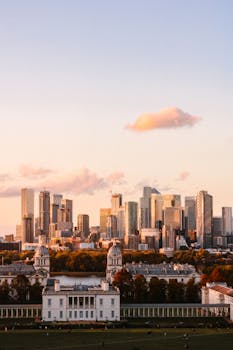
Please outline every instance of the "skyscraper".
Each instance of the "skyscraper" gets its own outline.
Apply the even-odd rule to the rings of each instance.
[[[162,221],[162,196],[161,194],[153,193],[151,195],[151,228],[159,228],[160,224]]]
[[[139,227],[140,229],[145,228],[151,228],[151,197],[152,193],[159,195],[160,193],[154,188],[152,188],[147,186],[143,188],[143,197],[140,198],[140,203],[139,222]]]
[[[89,225],[89,215],[85,214],[79,214],[77,220],[77,230],[82,233],[81,234],[83,238],[87,238],[90,232]]]
[[[113,215],[117,216],[118,210],[122,205],[122,194],[113,194],[111,198],[111,215]]]
[[[62,195],[60,194],[51,194],[50,197],[50,223],[57,223],[58,219],[58,209],[60,208],[62,199]]]
[[[222,229],[223,243],[226,248],[227,244],[227,243],[231,243],[232,239],[233,230],[232,221],[232,208],[230,207],[222,207]]]
[[[47,191],[41,191],[39,195],[39,227],[41,234],[45,235],[47,237],[49,236],[49,232],[50,216],[50,193]]]
[[[107,234],[107,238],[109,238],[109,239],[117,237],[117,219],[115,215],[109,215],[107,218],[107,225],[106,229],[107,228],[106,232]]]
[[[138,204],[139,203],[130,201],[125,203],[125,245],[127,246],[129,241],[129,237],[134,235],[137,234],[138,226]]]
[[[213,199],[211,195],[209,195],[207,191],[201,191],[197,193],[196,202],[196,227],[197,241],[201,248],[210,248],[212,245],[212,229],[213,207]]]
[[[111,216],[111,208],[101,208],[100,211],[100,232],[102,233],[106,233],[107,229],[107,218],[110,214]]]
[[[21,237],[22,243],[29,242],[29,243],[33,242],[34,238],[34,190],[29,188],[25,188],[21,189]]]

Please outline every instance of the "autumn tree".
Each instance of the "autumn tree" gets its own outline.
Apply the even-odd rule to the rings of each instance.
[[[175,280],[169,280],[169,282],[167,286],[167,299],[168,303],[183,303],[184,301],[184,285],[182,282],[178,282]]]
[[[25,275],[18,275],[12,280],[11,287],[11,291],[14,298],[18,303],[24,303],[28,302],[30,295],[30,283],[28,279]]]
[[[134,302],[139,303],[143,303],[147,302],[148,290],[148,285],[146,279],[143,275],[139,274],[137,274],[134,279]]]
[[[163,279],[159,279],[156,277],[152,277],[149,283],[149,301],[155,303],[164,303],[166,302],[167,286],[167,282]]]
[[[188,282],[185,286],[185,302],[190,303],[196,303],[200,302],[200,288],[199,284],[196,284],[193,278],[188,281]]]
[[[11,302],[10,293],[10,287],[7,281],[5,280],[0,286],[0,300],[1,304],[7,304]]]
[[[133,280],[132,276],[126,269],[122,269],[115,274],[114,278],[113,285],[119,288],[120,291],[121,301],[123,303],[131,302],[133,298],[134,288]]]

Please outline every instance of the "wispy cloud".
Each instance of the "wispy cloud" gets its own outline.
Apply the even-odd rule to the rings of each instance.
[[[39,191],[46,189],[52,192],[66,193],[73,195],[87,194],[92,195],[98,191],[111,188],[116,185],[120,185],[125,183],[123,172],[114,172],[105,176],[101,176],[95,172],[85,167],[74,173],[64,174],[59,176],[56,172],[46,168],[37,168],[26,165],[20,165],[19,172],[20,176],[16,175],[0,174],[0,181],[2,184],[0,187],[0,197],[10,197],[19,196],[21,188],[25,187],[25,179],[27,179],[27,185],[30,185],[35,191]],[[10,179],[12,180],[6,184],[6,180]]]
[[[15,186],[14,187],[12,186],[13,187],[1,188],[0,189],[0,196],[1,198],[14,197],[18,197],[20,194],[20,188]]]
[[[185,181],[190,175],[191,174],[187,171],[184,171],[180,173],[178,178],[175,180],[180,181]]]
[[[109,175],[108,175],[106,179],[109,184],[116,185],[120,185],[124,183],[125,182],[124,179],[124,173],[122,172],[116,172],[114,173],[113,173]]]
[[[187,113],[176,107],[170,107],[172,108],[167,108],[160,111],[156,113],[145,113],[139,116],[133,124],[128,124],[126,127],[127,129],[140,132],[147,131],[154,129],[169,128],[179,128],[187,126],[191,127],[201,120],[201,118]]]
[[[49,181],[45,181],[38,186],[41,188],[46,188],[55,192],[61,192],[77,194],[86,194],[93,195],[95,192],[107,188],[111,188],[112,184],[116,184],[123,180],[124,174],[122,173],[114,173],[104,177],[99,176],[98,174],[86,168],[82,168],[78,173],[66,175]]]
[[[34,167],[30,165],[22,164],[19,168],[19,172],[20,176],[27,178],[36,179],[36,178],[45,177],[54,172],[51,169],[39,167],[39,168]]]
[[[0,182],[3,182],[9,179],[10,178],[9,174],[5,173],[0,173]]]

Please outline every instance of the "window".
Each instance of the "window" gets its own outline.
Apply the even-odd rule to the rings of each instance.
[[[74,317],[76,320],[77,316],[77,311],[75,309],[74,313]]]
[[[83,311],[80,311],[80,318],[83,318]]]
[[[111,298],[111,305],[114,305],[115,299],[113,298]]]
[[[103,318],[103,311],[100,311],[100,318]]]
[[[111,312],[111,317],[114,318],[115,316],[113,309]]]
[[[89,297],[85,297],[85,306],[88,307],[89,303]]]
[[[48,317],[50,320],[51,316],[51,311],[48,311]]]
[[[91,313],[90,317],[93,318],[94,316],[94,312],[92,310]]]
[[[48,300],[48,306],[51,306],[52,302],[50,298]]]
[[[63,299],[59,299],[59,302],[60,306],[63,306]]]
[[[79,303],[80,307],[83,307],[83,297],[80,297],[79,299]]]
[[[88,318],[88,311],[85,312],[85,317]]]
[[[69,297],[69,305],[72,305],[72,297]]]
[[[72,318],[72,311],[69,311],[69,318]]]
[[[100,305],[103,305],[103,300],[104,299],[100,298]]]
[[[93,306],[94,306],[94,297],[90,297],[90,305]]]
[[[60,318],[63,318],[63,311],[60,311]]]
[[[77,297],[74,297],[74,305],[77,306]]]

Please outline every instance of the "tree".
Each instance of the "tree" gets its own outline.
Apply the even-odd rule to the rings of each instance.
[[[171,303],[183,303],[184,301],[184,284],[175,280],[170,280],[168,284],[167,291],[168,302]]]
[[[131,302],[133,297],[134,287],[132,275],[125,269],[122,269],[115,274],[114,278],[113,285],[119,288],[120,291],[121,301],[123,303]]]
[[[28,279],[25,275],[17,275],[12,281],[11,285],[11,289],[13,296],[14,299],[19,303],[23,303],[28,302],[29,299],[30,283]]]
[[[37,282],[30,286],[29,294],[30,292],[30,303],[38,304],[42,304],[42,292],[43,286],[38,282]]]
[[[196,303],[200,302],[200,289],[199,285],[195,283],[193,278],[191,279],[190,279],[186,285],[185,292],[185,302],[190,303]]]
[[[167,286],[167,282],[163,279],[159,279],[156,277],[152,277],[149,283],[149,299],[151,302],[158,303],[164,303],[166,302]]]
[[[134,301],[137,303],[143,303],[147,302],[148,290],[148,285],[146,279],[143,275],[139,274],[137,274],[134,279]]]
[[[10,287],[7,281],[5,280],[0,286],[0,300],[2,304],[6,304],[10,303],[11,300],[10,295]]]

